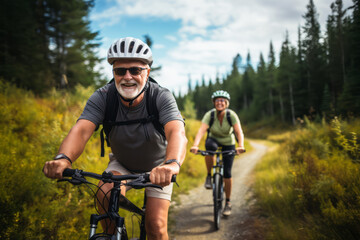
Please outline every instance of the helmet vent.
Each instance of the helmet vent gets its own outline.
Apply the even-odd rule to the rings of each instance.
[[[123,53],[125,52],[124,47],[125,49],[125,41],[122,41],[120,45],[120,52]]]
[[[144,46],[140,45],[139,46],[137,49],[136,53],[139,53],[143,47]]]
[[[152,50],[151,49],[148,45],[139,39],[138,39],[131,37],[125,37],[127,38],[123,38],[119,39],[113,43],[110,47],[108,51],[107,58],[108,63],[111,64],[117,59],[129,59],[129,60],[133,59],[137,61],[139,60],[151,66],[153,62]]]
[[[132,41],[129,46],[129,53],[132,53],[134,46],[135,42],[133,41]]]

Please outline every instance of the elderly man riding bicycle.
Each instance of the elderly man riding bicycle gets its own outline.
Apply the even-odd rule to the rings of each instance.
[[[81,155],[87,142],[99,125],[103,124],[107,140],[111,147],[110,161],[106,170],[118,175],[134,173],[150,172],[150,179],[152,183],[163,186],[163,190],[152,188],[146,189],[147,200],[146,205],[146,228],[148,239],[168,239],[167,228],[167,220],[172,190],[171,176],[179,173],[181,165],[185,157],[187,140],[185,136],[184,123],[174,98],[169,90],[161,87],[149,76],[152,63],[152,52],[148,45],[138,39],[128,37],[119,39],[110,46],[107,57],[108,61],[112,66],[114,81],[99,89],[90,97],[80,117],[60,146],[59,153],[54,159],[45,163],[43,170],[47,177],[60,179],[65,168],[69,168],[74,161]],[[112,188],[112,184],[100,182],[98,186],[102,186],[103,191],[99,191],[98,197],[107,204],[105,194]],[[110,105],[115,105],[114,110],[107,110]],[[100,205],[100,211],[105,211]]]

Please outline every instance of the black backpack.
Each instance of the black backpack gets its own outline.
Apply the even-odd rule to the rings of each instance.
[[[215,111],[217,111],[213,109],[211,112],[210,116],[209,127],[207,130],[207,134],[209,137],[210,129],[211,127],[214,122],[215,115]],[[226,111],[226,118],[228,122],[231,127],[233,126],[232,123],[230,115],[230,112],[227,108]],[[234,133],[233,131],[231,134],[234,134],[237,142],[238,142],[238,140],[235,134]]]
[[[109,82],[110,86],[109,85],[106,101],[106,106],[104,119],[102,123],[103,127],[100,133],[101,143],[101,157],[105,156],[104,155],[104,140],[106,140],[108,148],[110,145],[108,139],[109,134],[113,126],[127,125],[139,123],[146,124],[152,122],[156,130],[165,138],[165,133],[163,125],[159,121],[159,113],[156,104],[156,99],[159,92],[160,87],[151,87],[150,82],[158,84],[155,80],[150,77],[147,84],[147,89],[145,94],[146,100],[146,108],[149,115],[145,118],[131,120],[125,121],[116,121],[118,110],[119,105],[118,92],[116,88],[114,78]],[[105,137],[103,136],[105,132]]]

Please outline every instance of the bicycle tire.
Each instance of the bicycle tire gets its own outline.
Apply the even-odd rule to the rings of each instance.
[[[103,233],[99,233],[94,235],[88,240],[111,240],[112,238],[112,236],[108,234]]]
[[[88,240],[110,240],[115,239],[112,237],[114,236],[109,234],[103,233],[99,233],[94,235]],[[123,228],[122,233],[121,240],[128,240],[128,237],[127,232],[125,228]]]
[[[128,240],[128,238],[127,231],[125,227],[122,228],[122,233],[121,240]]]
[[[218,230],[220,227],[220,219],[222,207],[223,198],[222,195],[223,191],[222,186],[223,188],[222,181],[220,174],[216,173],[215,175],[214,173],[214,185],[213,192],[214,210],[214,225],[216,230]]]

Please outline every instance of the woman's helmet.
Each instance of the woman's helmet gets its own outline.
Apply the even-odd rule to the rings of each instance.
[[[150,66],[153,64],[152,52],[150,48],[147,44],[140,40],[135,38],[129,37],[125,37],[127,38],[122,38],[113,43],[110,47],[108,51],[107,58],[108,62],[112,65],[113,64],[115,60],[122,59],[130,59],[139,60],[144,62]]]
[[[217,98],[224,98],[230,101],[230,94],[227,92],[223,90],[217,90],[219,91],[215,91],[212,95],[211,97],[212,99],[213,100]]]

